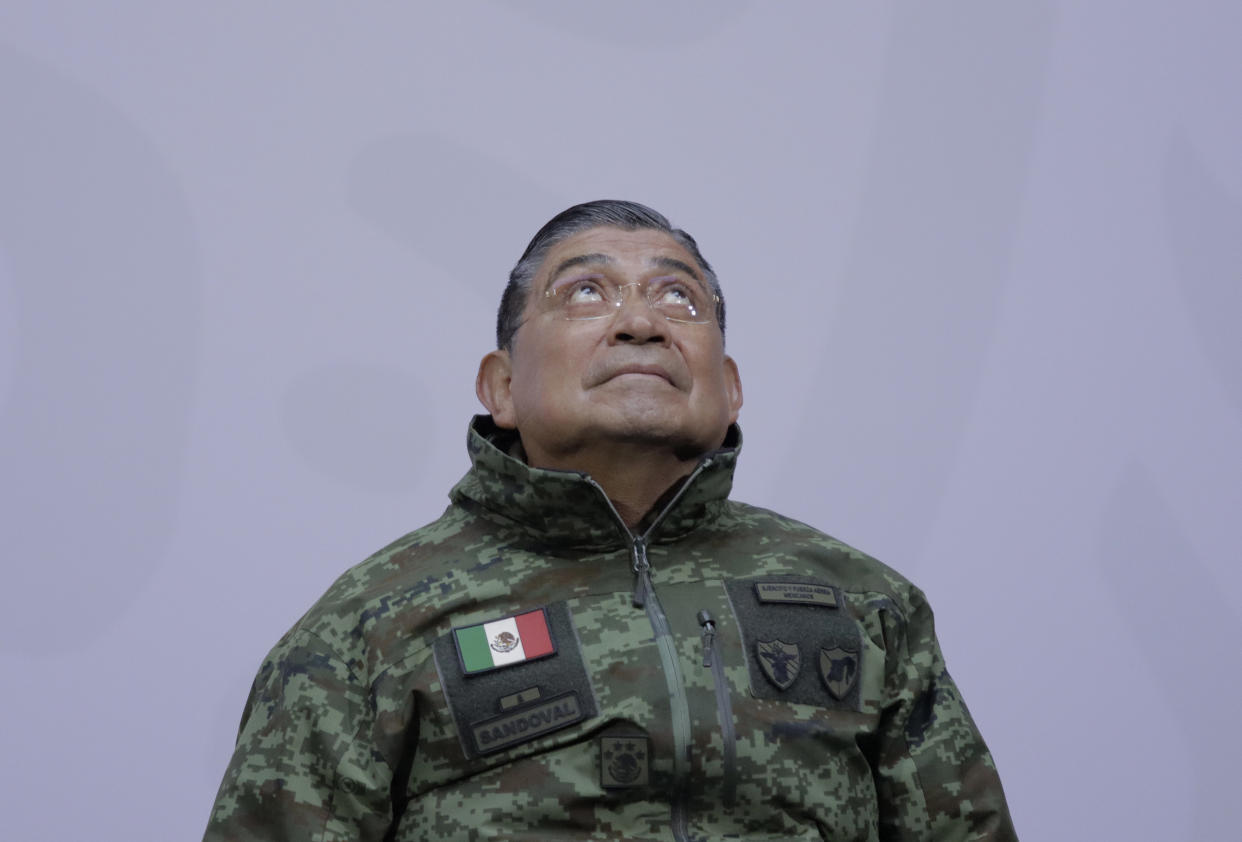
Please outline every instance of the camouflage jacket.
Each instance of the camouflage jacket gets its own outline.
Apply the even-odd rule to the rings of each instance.
[[[633,532],[626,528],[599,486],[585,474],[534,469],[507,454],[514,442],[482,415],[472,425],[468,441],[473,468],[451,492],[451,505],[440,519],[400,539],[344,574],[271,651],[254,682],[233,756],[214,806],[206,840],[747,840],[1006,840],[1015,838],[994,765],[943,663],[924,595],[889,567],[799,522],[728,499],[740,435],[734,427],[724,449],[706,455],[688,480],[674,487]]]

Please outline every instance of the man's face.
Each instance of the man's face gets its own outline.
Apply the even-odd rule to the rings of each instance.
[[[594,447],[644,444],[671,451],[688,460],[719,446],[743,403],[735,362],[724,354],[722,333],[714,320],[704,324],[672,322],[650,306],[641,293],[652,280],[676,275],[691,285],[707,286],[692,255],[665,232],[598,227],[573,235],[551,249],[533,282],[522,323],[507,359],[507,378],[488,405],[500,427],[517,427],[531,463],[557,465],[557,458]],[[593,277],[615,285],[640,284],[623,291],[623,305],[612,315],[590,320],[566,320],[544,294],[547,288],[580,278]]]

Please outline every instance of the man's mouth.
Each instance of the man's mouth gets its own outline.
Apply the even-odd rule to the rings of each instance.
[[[614,379],[625,376],[653,377],[658,378],[671,385],[673,384],[672,378],[664,368],[658,365],[640,364],[632,364],[619,367],[611,373],[607,379]]]

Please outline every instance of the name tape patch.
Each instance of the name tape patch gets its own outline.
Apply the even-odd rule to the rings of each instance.
[[[584,716],[578,702],[577,694],[571,691],[538,704],[510,713],[472,724],[471,729],[477,750],[481,754],[496,752],[514,744],[524,742],[580,721]]]
[[[838,604],[834,588],[828,586],[810,583],[769,581],[767,582],[756,582],[754,586],[757,598],[762,603],[811,604],[835,608]]]

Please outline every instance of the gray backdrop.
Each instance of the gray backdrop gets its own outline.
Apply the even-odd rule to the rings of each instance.
[[[0,592],[0,793],[7,839],[171,840],[201,835],[250,681],[264,653],[344,568],[439,513],[466,460],[463,446],[477,360],[491,346],[494,309],[507,271],[536,227],[569,203],[621,196],[651,203],[697,236],[730,296],[730,347],[744,373],[746,447],[735,496],[797,516],[896,565],[931,595],[950,666],[996,756],[1023,839],[1238,839],[1242,612],[1236,529],[1242,493],[1242,122],[1239,105],[1241,5],[1229,2],[798,3],[718,2],[190,3],[6,1],[0,9],[0,475],[4,584]]]

